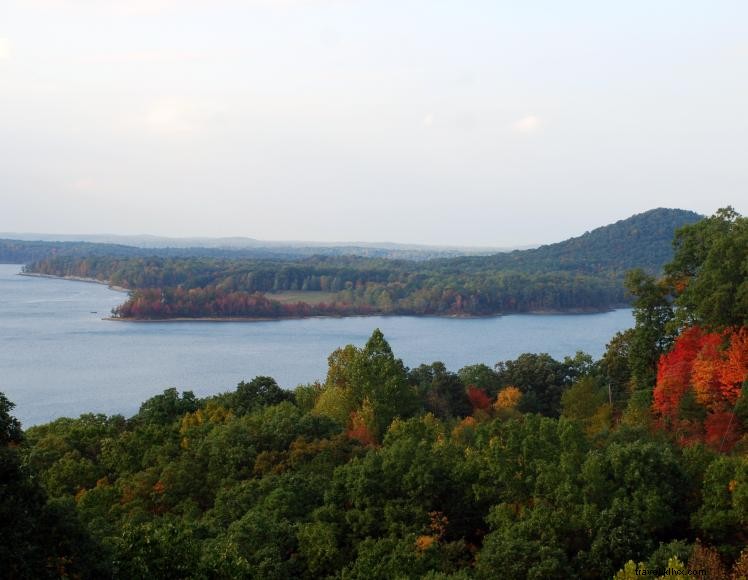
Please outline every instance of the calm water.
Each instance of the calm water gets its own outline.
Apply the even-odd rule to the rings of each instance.
[[[631,310],[585,315],[519,315],[480,319],[393,317],[362,317],[342,319],[315,319],[246,323],[126,323],[100,320],[126,296],[98,284],[18,276],[18,265],[0,265],[0,390],[18,405],[13,413],[27,426],[63,416],[75,416],[87,411],[132,415],[143,400],[172,386],[205,395],[231,389],[238,382],[260,374],[273,376],[282,385],[287,387],[325,377],[327,355],[340,345],[364,343],[375,327],[381,328],[396,354],[410,366],[442,360],[452,371],[479,361],[490,365],[526,352],[547,352],[558,358],[582,350],[598,357],[613,334],[632,325]]]

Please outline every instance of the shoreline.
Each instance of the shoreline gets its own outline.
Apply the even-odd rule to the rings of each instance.
[[[505,316],[500,314],[477,316],[435,315],[401,314],[389,314],[375,313],[370,314],[328,315],[293,316],[279,317],[193,317],[151,318],[131,318],[105,317],[101,320],[117,322],[150,323],[158,323],[165,322],[170,323],[193,322],[271,322],[290,320],[327,319],[362,318],[380,317],[401,318],[407,317],[418,318],[447,318],[468,320],[475,319],[495,318]]]
[[[129,293],[129,289],[119,286],[110,284],[108,281],[104,281],[93,278],[82,277],[78,276],[61,276],[31,272],[22,272],[24,271],[18,273],[18,275],[25,276],[43,278],[89,283],[93,283],[101,285],[105,285],[111,290],[119,292]]]
[[[447,318],[467,320],[492,318],[517,315],[528,315],[532,316],[549,315],[556,316],[575,315],[600,314],[630,307],[629,305],[621,304],[602,308],[582,308],[535,310],[524,312],[500,313],[481,315],[459,314],[388,314],[382,313],[335,315],[292,316],[284,317],[243,317],[239,316],[225,317],[219,317],[211,316],[199,317],[147,318],[141,319],[131,318],[103,317],[103,321],[143,323],[217,322],[225,323],[236,322],[265,322],[289,320],[318,319],[333,319],[367,317],[403,317],[426,318]],[[31,272],[19,272],[18,275],[98,284],[105,285],[110,289],[117,292],[130,293],[129,289],[97,279],[77,276],[61,276]]]
[[[226,323],[237,322],[241,323],[260,322],[275,322],[289,320],[324,319],[364,318],[378,317],[401,318],[430,318],[464,320],[478,320],[520,315],[531,316],[572,316],[601,314],[627,308],[626,306],[620,306],[601,309],[585,309],[536,311],[509,313],[502,313],[483,315],[449,315],[429,314],[425,315],[413,314],[386,314],[382,313],[337,315],[322,315],[275,317],[191,317],[153,318],[135,318],[103,317],[104,321],[135,323],[174,323],[197,322],[217,322]]]
[[[237,322],[265,322],[289,320],[300,320],[314,318],[347,318],[343,316],[338,317],[326,316],[313,316],[303,317],[298,317],[266,318],[260,317],[182,317],[164,318],[160,319],[152,318],[139,319],[135,318],[103,317],[101,320],[105,321],[131,323],[173,323],[196,322],[224,322],[228,323]]]
[[[274,317],[243,317],[239,316],[225,317],[184,317],[160,318],[134,318],[106,317],[101,319],[106,321],[144,323],[178,322],[262,322],[292,320],[323,319],[333,319],[379,317],[401,318],[405,317],[420,318],[447,318],[468,320],[500,317],[505,315],[497,314],[477,316],[441,315],[431,314],[427,315],[409,314],[392,314],[375,313],[369,314],[327,315],[294,316]]]

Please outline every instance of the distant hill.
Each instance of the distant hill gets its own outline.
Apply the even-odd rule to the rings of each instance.
[[[483,253],[501,252],[537,246],[489,247],[459,246],[401,243],[384,241],[380,242],[340,241],[329,242],[294,240],[262,240],[249,237],[173,237],[149,235],[93,234],[61,234],[0,232],[0,238],[27,241],[70,242],[88,242],[98,244],[112,244],[130,246],[140,248],[158,248],[185,249],[204,248],[236,250],[251,249],[321,248],[326,249],[349,248],[405,251]]]
[[[520,250],[484,257],[456,258],[435,263],[471,270],[500,269],[533,273],[555,271],[568,271],[592,274],[602,272],[612,272],[621,273],[633,268],[641,268],[653,274],[660,272],[665,263],[671,259],[673,254],[672,242],[675,231],[680,227],[700,221],[704,216],[689,210],[657,208],[584,233],[580,236],[534,249]]]
[[[84,235],[15,233],[0,233],[0,262],[21,263],[38,260],[51,253],[59,254],[96,255],[183,257],[211,257],[290,260],[314,256],[352,256],[389,259],[424,260],[470,255],[488,255],[498,252],[510,251],[518,248],[442,246],[385,242],[342,242],[266,241],[245,237],[217,238],[198,237],[190,238],[176,238],[145,235],[122,235],[106,234]]]
[[[32,234],[0,234],[0,263],[29,263],[53,255],[182,258],[186,257],[293,261],[318,256],[336,257],[348,256],[417,261],[432,260],[431,265],[438,268],[474,270],[497,269],[527,272],[574,271],[589,273],[612,270],[624,271],[634,267],[641,267],[653,273],[658,271],[672,254],[671,239],[676,228],[701,220],[703,216],[688,210],[658,208],[631,217],[567,240],[533,249],[491,248],[384,243],[267,242],[250,238],[173,238],[153,236]]]

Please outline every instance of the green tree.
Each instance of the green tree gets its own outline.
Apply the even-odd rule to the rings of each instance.
[[[329,416],[343,425],[347,425],[352,412],[359,410],[366,400],[372,412],[366,415],[373,415],[372,422],[368,427],[376,438],[381,437],[393,419],[399,416],[408,417],[416,411],[418,403],[415,390],[409,385],[407,371],[401,359],[396,358],[380,330],[376,329],[362,349],[349,345],[332,353],[328,360],[329,364],[325,389],[321,394],[315,407],[315,412]]]
[[[472,411],[472,407],[466,393],[466,387],[459,375],[448,371],[442,362],[436,362],[429,365],[422,365],[408,372],[409,382],[417,389],[419,397],[424,403],[425,410],[442,419],[468,416]]]
[[[688,524],[688,516],[681,508],[697,487],[688,477],[671,447],[666,444],[640,440],[632,442],[612,442],[603,449],[589,453],[582,468],[584,487],[585,518],[591,534],[589,547],[579,559],[578,566],[597,571],[598,577],[610,577],[627,560],[643,561],[656,549],[661,541],[681,536],[683,528]]]
[[[499,377],[493,369],[487,365],[483,364],[475,364],[466,366],[459,370],[458,374],[461,380],[464,385],[474,385],[484,391],[491,396],[495,396],[504,385],[501,381]]]
[[[719,457],[710,463],[704,475],[702,495],[703,502],[692,518],[701,538],[718,547],[721,552],[732,559],[737,557],[740,551],[748,542],[748,460],[744,457]]]
[[[237,415],[242,415],[262,406],[273,405],[293,399],[293,394],[279,387],[277,383],[272,377],[264,376],[257,376],[248,383],[243,381],[238,384],[233,399],[233,408]]]
[[[321,577],[331,575],[342,565],[337,536],[337,527],[332,523],[318,522],[301,523],[298,528],[297,535],[299,546],[299,550],[305,562],[306,568],[312,577]]]
[[[519,409],[524,412],[534,412],[553,417],[557,417],[560,412],[562,391],[570,385],[572,375],[570,366],[554,359],[546,353],[538,354],[524,353],[514,360],[496,363],[496,373],[502,386],[515,386],[521,390],[523,394]]]
[[[200,547],[194,536],[192,527],[168,520],[138,525],[126,525],[116,543],[114,558],[114,568],[116,577],[139,579],[153,578],[176,579],[200,577]]]
[[[70,500],[49,502],[43,490],[22,465],[18,446],[24,440],[19,421],[10,414],[14,405],[0,392],[0,539],[0,569],[5,578],[107,577],[110,573],[100,545],[90,537],[81,524]]]
[[[528,415],[520,419],[481,425],[477,436],[480,453],[472,455],[472,461],[477,462],[478,484],[473,488],[479,500],[492,506],[488,513],[489,532],[477,557],[476,571],[479,578],[494,577],[498,569],[511,578],[571,577],[580,571],[575,561],[578,553],[586,547],[587,537],[585,532],[584,507],[580,499],[582,490],[581,471],[589,445],[579,426],[569,421]]]
[[[562,394],[562,416],[575,421],[579,421],[584,427],[587,433],[592,435],[609,428],[610,415],[611,411],[606,390],[599,383],[595,378],[587,376],[578,381]]]
[[[318,382],[307,384],[301,384],[296,387],[293,392],[293,402],[304,412],[309,412],[314,408],[322,392],[323,386]]]
[[[634,389],[654,389],[656,377],[656,366],[660,356],[671,347],[674,337],[671,327],[673,316],[669,287],[638,268],[627,273],[626,285],[629,292],[636,297],[634,303],[635,326],[628,347],[629,368],[631,373],[631,382]]]
[[[720,328],[748,325],[748,226],[748,218],[742,217],[729,206],[719,210],[712,216],[692,225],[685,226],[677,231],[674,242],[675,250],[674,259],[664,267],[668,278],[676,293],[675,305],[678,324],[697,324]]]
[[[20,422],[15,417],[10,414],[15,405],[2,393],[0,393],[0,446],[17,445],[22,441],[23,435]]]
[[[135,417],[136,420],[148,423],[166,424],[174,421],[186,413],[194,412],[198,407],[198,402],[192,391],[185,391],[180,395],[176,388],[165,389],[162,394],[154,396],[143,403],[140,408],[138,413]]]
[[[600,362],[601,373],[606,381],[610,386],[614,404],[621,402],[625,399],[631,386],[631,377],[630,357],[631,345],[635,331],[633,328],[617,333],[606,346],[606,350]]]

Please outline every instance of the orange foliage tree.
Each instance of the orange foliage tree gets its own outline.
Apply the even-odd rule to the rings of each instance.
[[[517,408],[522,397],[522,393],[519,388],[512,386],[508,386],[499,391],[493,407],[497,410],[515,409]]]
[[[675,342],[671,351],[663,355],[659,360],[656,386],[654,390],[653,406],[662,427],[677,432],[694,432],[690,421],[683,417],[682,411],[689,392],[706,415],[703,421],[703,441],[711,446],[724,450],[730,449],[740,437],[743,427],[734,412],[735,405],[741,394],[743,382],[748,378],[748,328],[728,329],[718,332],[709,332],[697,326],[693,326],[684,330]],[[684,442],[692,441],[692,437],[680,440]]]
[[[369,400],[365,399],[360,409],[351,412],[350,417],[349,425],[346,433],[349,438],[358,440],[363,444],[369,446],[376,445],[377,441],[375,430],[376,421],[373,407]]]

